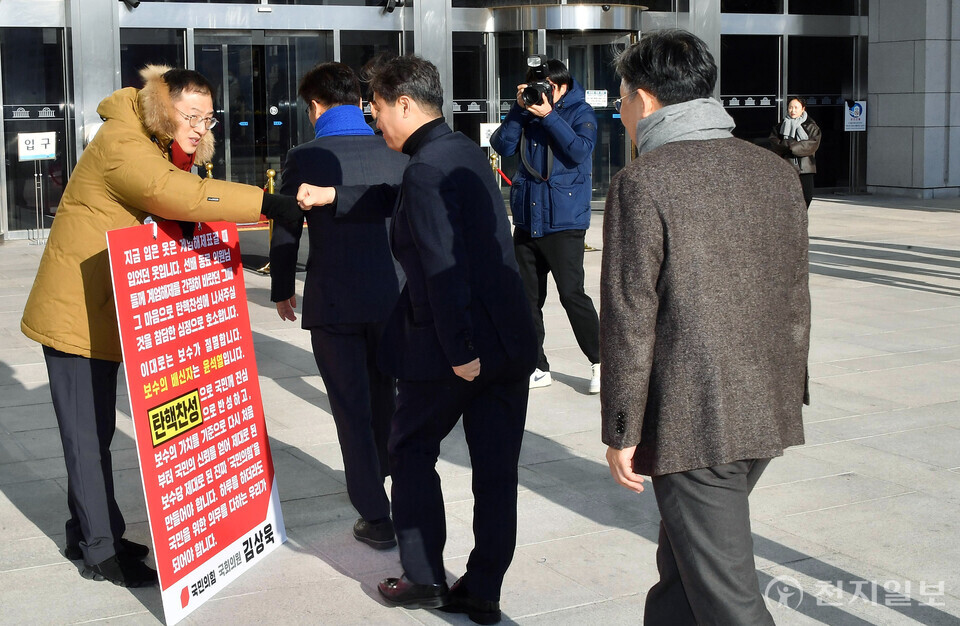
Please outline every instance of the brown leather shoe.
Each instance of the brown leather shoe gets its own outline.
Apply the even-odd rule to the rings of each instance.
[[[399,578],[387,578],[378,583],[378,589],[381,595],[391,604],[409,609],[424,608],[437,608],[446,604],[449,589],[446,583],[436,584],[421,584],[410,581],[405,574]]]
[[[480,599],[469,595],[462,577],[453,584],[448,595],[448,604],[440,608],[441,611],[452,613],[466,613],[475,624],[488,625],[499,623],[502,617],[498,602]]]

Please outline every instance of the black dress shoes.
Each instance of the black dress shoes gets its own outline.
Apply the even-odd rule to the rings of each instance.
[[[97,581],[107,580],[120,587],[137,587],[152,586],[158,582],[157,572],[138,560],[121,560],[115,555],[95,565],[84,565],[80,573],[85,578]]]
[[[499,623],[501,619],[501,612],[497,601],[484,600],[469,596],[462,576],[452,586],[448,595],[448,604],[439,609],[445,612],[456,613],[466,613],[472,622],[477,624],[488,625]]]
[[[117,550],[117,555],[120,560],[144,560],[149,553],[149,549],[146,545],[138,544],[121,537]],[[63,552],[64,556],[70,560],[79,560],[83,558],[82,550],[78,544],[67,544]]]
[[[449,589],[446,583],[436,584],[420,584],[409,580],[405,574],[399,578],[386,578],[378,584],[379,593],[391,604],[409,609],[424,608],[437,608],[446,604]]]
[[[397,542],[392,522],[389,518],[376,522],[369,522],[361,517],[356,522],[353,528],[354,537],[358,540],[378,550],[382,550],[391,548],[397,545]]]

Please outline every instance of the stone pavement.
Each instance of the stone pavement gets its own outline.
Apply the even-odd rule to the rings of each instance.
[[[778,624],[960,624],[960,228],[960,201],[836,196],[816,199],[810,211],[811,283],[814,322],[810,359],[813,405],[804,410],[807,443],[773,462],[753,494],[752,509],[759,581]],[[635,624],[641,621],[645,592],[656,579],[655,553],[658,517],[652,491],[637,495],[616,486],[609,477],[599,436],[599,399],[586,393],[590,368],[578,349],[555,295],[546,306],[547,344],[555,383],[532,392],[520,471],[519,542],[501,599],[506,624]],[[263,398],[289,540],[285,545],[190,616],[185,623],[469,624],[464,616],[389,608],[379,601],[375,583],[400,571],[396,549],[378,553],[355,541],[350,532],[356,516],[347,499],[335,430],[305,330],[280,320],[269,300],[269,279],[245,272]],[[61,556],[67,481],[40,348],[19,334],[19,319],[42,249],[17,240],[0,244],[0,624],[77,623],[151,624],[163,619],[157,588],[129,590],[80,578],[76,565]],[[462,573],[471,540],[470,469],[461,430],[446,441],[439,465],[446,502],[449,534],[445,554],[450,582]],[[117,490],[131,538],[147,543],[149,537],[125,392],[121,389],[119,428],[114,444]],[[598,296],[600,251],[586,253],[588,292]],[[600,248],[602,213],[597,212],[587,242]]]

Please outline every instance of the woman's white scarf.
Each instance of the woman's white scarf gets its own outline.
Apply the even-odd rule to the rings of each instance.
[[[802,128],[802,124],[807,121],[807,114],[805,110],[798,118],[792,118],[788,116],[783,120],[780,131],[783,138],[791,138],[800,141],[808,139],[809,137],[806,131]]]

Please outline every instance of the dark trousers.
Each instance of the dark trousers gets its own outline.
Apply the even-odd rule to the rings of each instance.
[[[311,328],[311,341],[316,362],[327,391],[342,453],[348,496],[362,518],[371,522],[390,517],[390,505],[384,487],[384,477],[388,475],[387,443],[391,418],[395,409],[395,383],[391,377],[382,373],[377,366],[377,351],[382,328],[381,324],[339,324]]]
[[[542,310],[547,294],[547,275],[552,272],[561,304],[566,312],[580,349],[591,363],[599,363],[599,321],[597,312],[591,299],[584,291],[584,271],[583,266],[585,230],[562,231],[533,239],[529,233],[521,228],[515,228],[513,237],[515,253],[527,297],[530,304],[538,339],[539,351],[537,368],[543,371],[549,371],[549,365],[543,346],[545,333]]]
[[[799,174],[799,178],[801,183],[803,195],[807,208],[810,206],[813,196],[814,182],[815,174],[811,173],[807,174]]]
[[[435,468],[440,452],[440,444],[461,417],[471,461],[474,510],[473,528],[475,543],[467,562],[465,583],[472,596],[499,601],[503,578],[512,559],[516,543],[518,463],[524,429],[528,391],[528,376],[490,379],[492,373],[482,372],[472,383],[458,378],[440,381],[398,381],[398,408],[393,420],[389,448],[393,481],[392,494],[393,518],[399,544],[401,563],[407,576],[416,583],[437,584],[445,581],[443,554],[446,537],[445,515],[440,480]]]
[[[756,573],[749,515],[748,496],[771,459],[741,461],[705,468],[653,477],[652,482],[661,517],[657,562],[661,580],[648,591],[644,617],[644,625],[693,625],[774,624],[764,603]]]
[[[99,563],[114,555],[119,541],[125,530],[125,523],[115,499],[110,447],[116,428],[116,404],[119,363],[69,354],[44,346],[43,351],[47,368],[53,405],[58,422],[68,481],[67,493],[70,518],[65,524],[66,544],[80,546],[86,563],[92,565]]]

